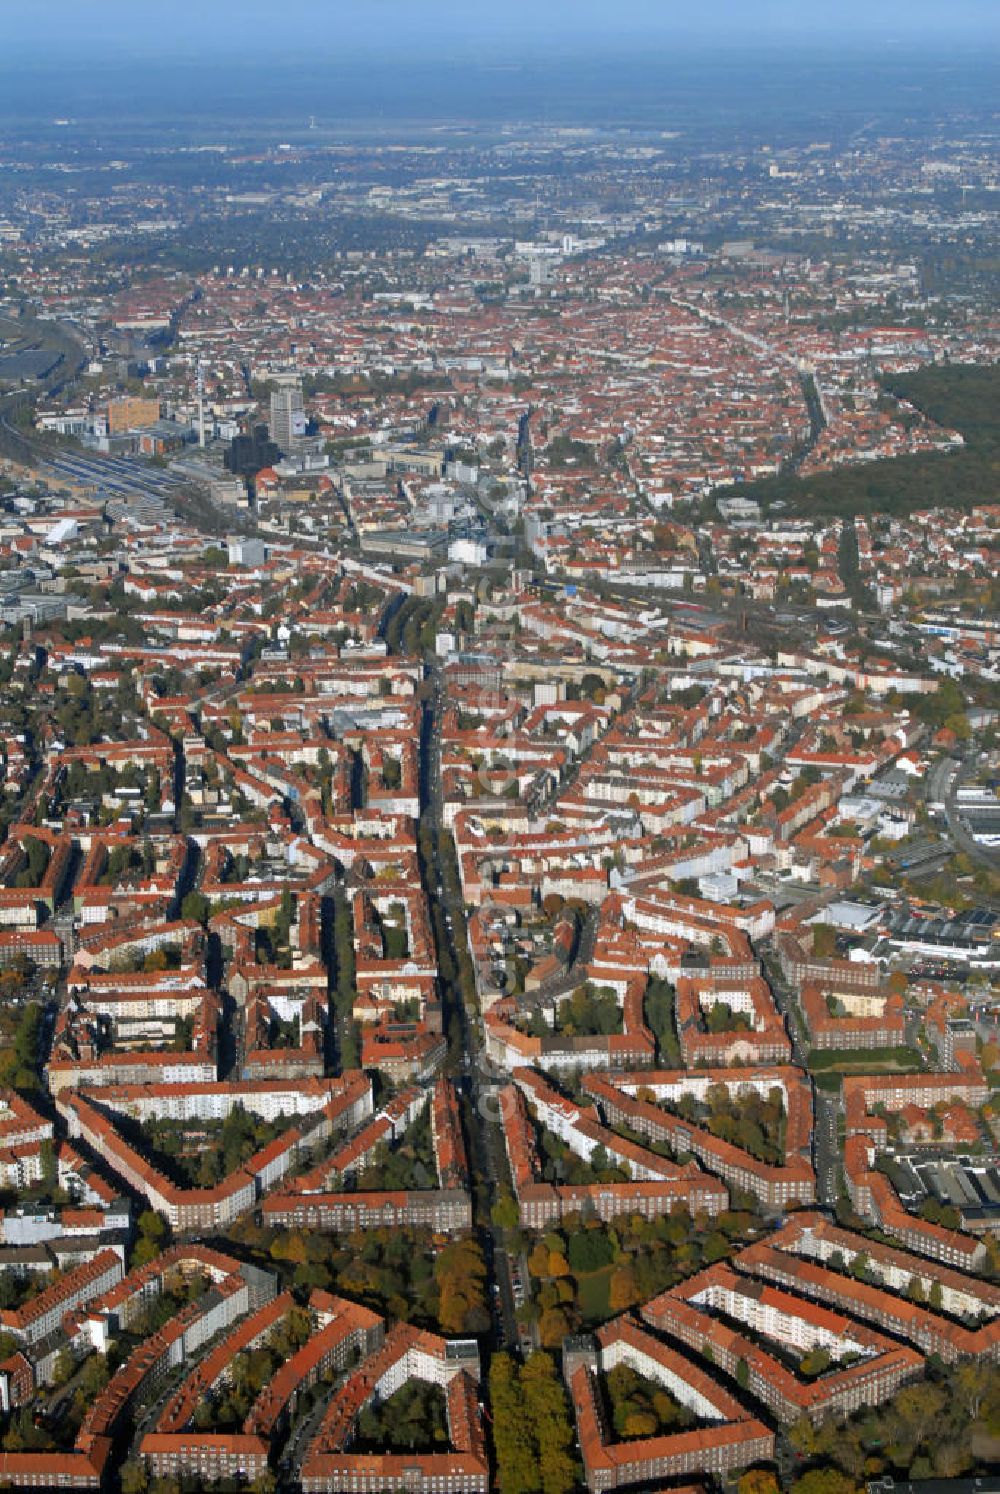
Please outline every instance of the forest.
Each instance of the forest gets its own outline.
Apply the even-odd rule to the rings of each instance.
[[[966,445],[953,451],[904,456],[848,466],[802,478],[789,473],[739,487],[734,493],[757,499],[768,512],[779,505],[782,511],[808,517],[866,515],[880,510],[901,517],[913,511],[942,505],[965,509],[995,502],[1000,482],[1000,369],[995,365],[935,365],[904,375],[886,376],[882,382],[887,392],[911,403],[936,424],[961,432]]]

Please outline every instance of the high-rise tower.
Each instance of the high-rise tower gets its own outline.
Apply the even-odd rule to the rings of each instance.
[[[271,438],[283,453],[288,454],[293,450],[297,440],[305,435],[306,427],[301,380],[296,376],[287,375],[278,377],[276,388],[271,391],[269,430]]]

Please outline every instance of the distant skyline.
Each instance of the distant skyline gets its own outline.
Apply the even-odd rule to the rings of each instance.
[[[475,0],[260,0],[175,0],[168,8],[143,0],[101,0],[88,8],[73,0],[34,0],[28,5],[0,0],[0,32],[7,61],[42,65],[75,56],[83,63],[188,58],[221,52],[299,58],[327,48],[341,57],[481,55],[498,46],[575,53],[598,46],[625,51],[636,45],[709,44],[717,47],[812,43],[825,47],[875,43],[903,47],[916,43],[997,44],[1000,40],[1000,4],[993,0],[830,0],[827,5],[803,5],[800,0],[709,0],[693,7],[683,0],[505,0],[491,5]]]

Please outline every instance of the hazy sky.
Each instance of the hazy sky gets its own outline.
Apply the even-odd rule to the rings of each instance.
[[[7,62],[65,60],[66,55],[111,61],[142,56],[209,56],[227,48],[241,53],[301,55],[327,49],[342,56],[398,52],[485,55],[498,46],[558,52],[600,46],[626,50],[637,45],[706,40],[719,45],[814,40],[822,46],[863,42],[906,46],[910,41],[1000,43],[1000,0],[445,0],[167,0],[92,0],[0,0],[0,77]]]

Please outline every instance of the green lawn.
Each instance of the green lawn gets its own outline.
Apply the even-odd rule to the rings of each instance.
[[[809,1070],[833,1073],[858,1071],[864,1073],[893,1072],[916,1072],[924,1068],[917,1051],[904,1047],[872,1049],[811,1050],[808,1061]]]

